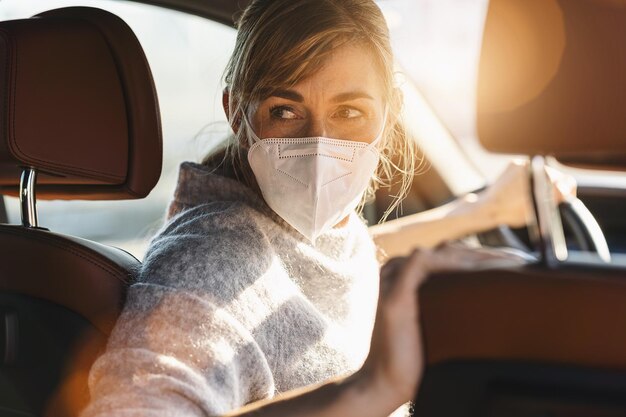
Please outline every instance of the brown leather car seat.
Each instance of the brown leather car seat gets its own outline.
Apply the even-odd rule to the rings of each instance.
[[[4,416],[75,416],[88,400],[87,377],[90,366],[103,348],[123,304],[126,290],[140,266],[139,261],[125,251],[79,238],[58,234],[37,225],[35,196],[46,199],[133,199],[145,197],[159,180],[162,161],[161,130],[157,98],[150,70],[141,46],[131,30],[122,20],[108,12],[94,8],[74,7],[45,12],[32,19],[0,22],[0,193],[20,197],[23,225],[0,225],[0,412]]]
[[[544,156],[552,155],[562,162],[594,168],[626,170],[626,47],[626,2],[617,1],[570,0],[566,1],[490,0],[485,26],[478,84],[478,135],[484,147],[493,152],[533,154],[530,171],[538,220],[537,246],[542,261],[521,268],[441,272],[432,276],[420,292],[421,321],[425,343],[426,371],[414,405],[413,415],[421,417],[603,417],[626,416],[626,262],[615,254],[603,253],[601,245],[591,245],[597,254],[571,252],[566,245],[556,205],[542,185]],[[587,219],[586,230],[594,234],[592,225]]]

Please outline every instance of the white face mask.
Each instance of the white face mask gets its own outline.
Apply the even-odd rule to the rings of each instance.
[[[319,137],[293,138],[273,138],[259,139],[247,122],[251,136],[255,143],[251,147],[248,153],[248,159],[266,203],[289,224],[313,243],[319,235],[330,229],[351,213],[357,206],[377,167],[379,159],[379,152],[376,145],[381,139],[384,127],[372,143],[368,143]]]

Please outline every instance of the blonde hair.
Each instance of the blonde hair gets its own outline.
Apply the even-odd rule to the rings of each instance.
[[[226,148],[224,156],[231,160],[239,179],[254,188],[259,189],[245,159],[248,136],[245,124],[241,123],[242,115],[246,114],[248,104],[265,99],[278,89],[292,87],[317,71],[332,52],[345,44],[361,44],[370,52],[379,70],[388,106],[389,115],[380,149],[381,157],[378,170],[365,193],[359,209],[371,198],[380,186],[397,186],[398,192],[394,197],[394,201],[383,215],[383,220],[396,208],[410,187],[418,158],[415,142],[407,136],[400,119],[402,102],[401,94],[395,85],[394,65],[387,25],[381,10],[372,0],[253,0],[243,13],[238,22],[238,31],[235,48],[225,71],[224,80],[229,93],[229,121],[231,126],[240,127]],[[211,160],[213,155],[209,155],[203,162]]]

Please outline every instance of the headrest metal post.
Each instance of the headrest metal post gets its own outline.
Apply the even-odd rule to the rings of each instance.
[[[564,232],[558,206],[555,200],[552,183],[549,178],[546,171],[547,164],[545,156],[532,156],[530,167],[532,179],[532,190],[535,208],[536,220],[537,220],[535,237],[539,242],[542,258],[548,268],[554,268],[568,259],[568,252]]]
[[[38,227],[38,221],[36,207],[36,200],[35,189],[37,173],[35,169],[31,168],[25,168],[22,172],[20,183],[20,201],[22,225],[26,227]]]

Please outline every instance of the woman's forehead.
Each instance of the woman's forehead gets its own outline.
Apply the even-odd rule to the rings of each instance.
[[[363,46],[356,45],[345,45],[336,49],[327,57],[319,68],[309,76],[290,87],[278,88],[271,92],[271,96],[284,98],[294,101],[305,101],[321,99],[325,101],[334,102],[364,99],[378,101],[384,99],[384,88],[383,77],[370,52]]]

